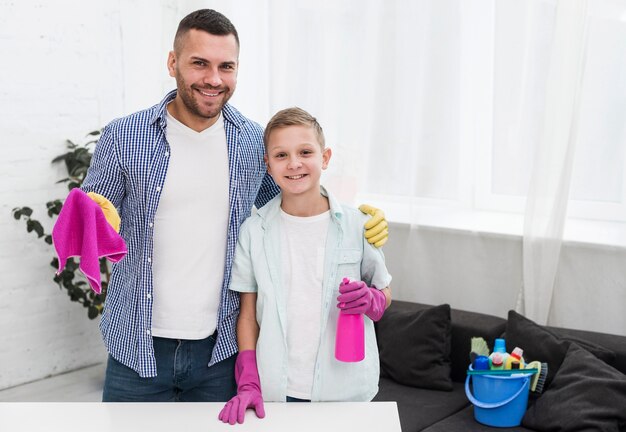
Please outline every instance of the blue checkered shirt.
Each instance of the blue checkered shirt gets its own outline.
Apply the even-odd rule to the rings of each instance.
[[[96,192],[110,200],[118,210],[122,220],[120,233],[127,243],[128,255],[113,267],[100,327],[107,350],[115,359],[136,371],[143,377],[155,377],[157,372],[151,333],[153,277],[152,266],[154,228],[153,223],[168,168],[169,145],[166,140],[166,105],[176,97],[175,89],[153,107],[113,121],[104,128],[97,145],[86,177],[81,188],[86,192]],[[236,324],[239,308],[239,295],[229,289],[231,271],[240,225],[250,215],[253,204],[260,208],[280,191],[266,171],[264,163],[263,129],[256,123],[244,117],[233,107],[227,104],[222,110],[228,150],[230,215],[227,238],[226,258],[217,323],[218,336],[211,358],[206,360],[210,366],[237,353]],[[207,161],[208,170],[212,161]]]

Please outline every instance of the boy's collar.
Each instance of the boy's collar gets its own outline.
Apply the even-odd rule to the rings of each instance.
[[[276,216],[279,211],[282,198],[282,191],[266,205],[257,211],[257,213],[264,221],[272,220]],[[328,198],[330,210],[331,218],[340,221],[344,212],[340,203],[335,199],[333,195],[328,192],[325,187],[320,185],[320,194]]]

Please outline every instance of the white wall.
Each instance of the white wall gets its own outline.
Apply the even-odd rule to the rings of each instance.
[[[180,15],[187,12],[181,3],[170,1],[150,1],[92,0],[80,2],[68,0],[30,1],[0,2],[0,129],[2,156],[0,160],[0,382],[0,389],[103,361],[106,357],[98,328],[98,320],[88,321],[85,308],[69,301],[65,291],[52,282],[53,270],[49,263],[54,255],[53,248],[25,231],[25,224],[12,219],[11,209],[18,206],[30,206],[35,210],[34,217],[46,225],[47,233],[51,230],[50,220],[45,213],[45,201],[66,197],[66,187],[54,183],[66,174],[61,167],[52,166],[50,160],[65,151],[65,139],[81,140],[87,132],[100,128],[114,118],[157,103],[165,91],[176,86],[166,71],[166,58]]]

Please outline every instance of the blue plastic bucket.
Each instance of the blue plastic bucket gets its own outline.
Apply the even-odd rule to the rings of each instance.
[[[465,391],[468,398],[474,406],[474,416],[477,421],[485,425],[497,427],[514,427],[520,425],[527,407],[531,373],[525,373],[521,372],[512,376],[498,375],[468,375],[465,384]],[[470,377],[472,381],[473,395],[470,389]]]

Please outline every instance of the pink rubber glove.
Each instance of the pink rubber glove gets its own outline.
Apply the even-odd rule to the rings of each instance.
[[[341,313],[348,314],[364,314],[374,321],[380,320],[384,314],[386,303],[386,296],[379,290],[372,287],[368,287],[366,283],[362,281],[350,281],[344,278],[344,283],[340,284],[339,288],[340,294],[337,299],[340,303],[336,306],[341,309]]]
[[[218,417],[222,422],[234,425],[236,422],[241,424],[244,422],[245,412],[247,408],[254,408],[258,418],[264,418],[265,414],[256,359],[256,350],[240,351],[236,360],[235,369],[235,378],[237,385],[237,395],[232,398],[224,407],[221,411]]]

